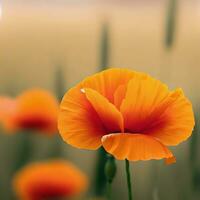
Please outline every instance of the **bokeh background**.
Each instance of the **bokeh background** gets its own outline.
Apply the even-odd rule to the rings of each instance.
[[[105,67],[123,67],[145,72],[167,83],[170,88],[182,87],[187,95],[193,103],[197,118],[200,111],[200,54],[200,0],[178,0],[171,23],[173,29],[169,24],[171,0],[45,0],[1,0],[0,33],[0,95],[6,95],[15,96],[27,89],[37,87],[47,89],[56,95],[58,76],[63,79],[64,89],[63,94],[72,86],[80,81],[85,77],[99,71]],[[191,149],[193,138],[173,149],[177,158],[177,163],[170,166],[165,166],[162,161],[156,161],[132,163],[133,184],[135,199],[142,200],[176,200],[199,199],[200,191],[198,175],[194,173],[191,164],[194,153]],[[16,161],[22,138],[18,135],[11,135],[5,134],[2,129],[0,136],[0,200],[7,200],[13,199],[10,194],[12,190],[10,182],[13,175],[13,166]],[[87,174],[92,182],[94,178],[97,153],[93,151],[81,151],[64,144],[59,137],[59,143],[62,150],[62,157],[71,160]],[[38,135],[30,135],[32,150],[30,160],[35,161],[46,159],[50,154],[55,145],[55,140]],[[123,162],[117,161],[118,171],[113,187],[114,194],[113,199],[127,199],[127,193]],[[198,134],[195,134],[195,166],[199,166],[200,154]],[[95,197],[90,188],[87,197]],[[167,37],[173,37],[167,43]]]

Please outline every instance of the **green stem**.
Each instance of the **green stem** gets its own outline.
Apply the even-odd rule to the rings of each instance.
[[[104,170],[107,182],[106,194],[107,200],[111,200],[111,185],[115,177],[117,169],[115,161],[115,159],[112,155],[108,154],[107,155],[107,159]]]
[[[62,140],[59,134],[57,132],[54,137],[53,135],[52,141],[53,139],[52,143],[53,141],[51,148],[50,147],[47,156],[46,154],[47,158],[53,159],[56,158],[61,157],[63,156],[62,145]]]
[[[177,1],[179,0],[169,0],[169,2],[167,14],[166,30],[165,43],[165,44],[167,48],[171,48],[173,44],[174,40],[175,31],[176,23],[177,7]]]
[[[63,66],[57,66],[55,74],[55,89],[59,103],[62,100],[63,96],[67,90],[65,85],[65,81],[66,79],[64,75],[64,71],[62,67]]]
[[[103,196],[105,191],[106,183],[106,178],[103,170],[101,169],[104,169],[107,159],[106,154],[107,154],[103,148],[102,146],[98,151],[97,158],[96,168],[94,184],[94,192],[96,196]],[[100,50],[100,56],[99,71],[105,70],[107,67],[109,60],[109,25],[107,21],[104,21],[102,25],[101,35],[100,42],[100,47],[99,52]]]
[[[194,129],[193,132],[191,139],[190,146],[190,161],[192,166],[195,166],[196,163],[195,163],[197,156],[198,148],[197,150],[198,144],[198,136],[199,126],[198,128],[199,113],[195,113],[195,120],[196,124]]]
[[[192,181],[193,190],[196,190],[200,185],[200,172],[199,167],[197,162],[198,152],[198,141],[199,127],[199,116],[200,116],[198,112],[196,113],[195,114],[195,120],[196,124],[192,135],[190,146],[190,162],[192,174]],[[196,110],[198,110],[197,108]]]
[[[32,151],[31,147],[32,143],[30,136],[31,135],[27,132],[21,132],[23,133],[18,133],[19,142],[17,146],[16,153],[16,160],[14,165],[13,166],[13,173],[18,170],[23,166],[30,160],[31,154],[31,149]]]
[[[127,180],[128,192],[128,196],[129,198],[127,199],[132,200],[133,199],[132,194],[131,178],[130,169],[129,162],[126,158],[125,162],[126,170]]]
[[[94,184],[94,191],[95,195],[100,196],[102,196],[104,194],[105,190],[106,181],[106,177],[103,169],[104,169],[107,159],[105,150],[101,147],[98,151],[96,167],[95,177]]]
[[[66,79],[64,75],[64,68],[62,66],[58,65],[56,68],[55,75],[55,80],[54,82],[56,95],[59,102],[60,103],[63,97],[63,96],[67,90],[65,84],[66,86],[65,81]],[[59,134],[56,134],[53,139],[53,146],[49,152],[48,157],[51,158],[62,157],[63,153],[62,146],[62,140]]]
[[[15,173],[29,162],[31,157],[32,149],[32,143],[30,135],[28,132],[23,131],[22,133],[16,133],[16,139],[15,137],[16,146],[14,147],[15,149],[14,155],[15,157],[13,159],[14,163],[13,164],[9,175],[9,179],[11,179]],[[11,189],[12,188],[10,184],[12,184],[9,182],[8,192],[6,196],[9,198],[7,199],[15,199],[14,196],[15,196]]]
[[[111,182],[108,181],[107,184],[106,194],[107,200],[111,200]]]
[[[103,23],[102,30],[101,41],[100,46],[101,44],[100,51],[100,70],[105,70],[108,66],[107,67],[109,60],[109,25],[107,21]]]

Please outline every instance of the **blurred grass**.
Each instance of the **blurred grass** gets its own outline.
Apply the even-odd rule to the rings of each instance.
[[[13,174],[26,164],[31,160],[32,150],[32,143],[30,135],[31,134],[33,134],[29,132],[31,131],[24,131],[20,133],[16,133],[18,136],[19,144],[18,142],[17,147],[15,153],[15,163],[13,165],[13,170],[12,168]]]
[[[54,72],[55,76],[55,93],[57,97],[59,103],[60,102],[61,102],[62,99],[65,93],[68,89],[66,86],[66,79],[67,77],[65,75],[65,71],[64,71],[62,66],[58,65],[56,67],[55,74]]]
[[[167,48],[173,47],[172,46],[174,42],[174,40],[176,28],[177,22],[176,24],[177,10],[177,5],[179,0],[168,0],[167,18],[166,23],[166,31],[165,44]]]
[[[55,75],[54,80],[55,80],[54,85],[55,89],[55,93],[58,100],[59,105],[60,104],[62,99],[64,95],[67,90],[66,85],[66,77],[64,73],[63,68],[62,66],[57,65],[56,68],[56,70],[54,74]],[[63,154],[63,150],[62,145],[64,142],[58,132],[57,134],[53,136],[53,143],[52,147],[49,151],[48,158],[62,158],[64,156]],[[65,150],[65,155],[65,157],[67,153]]]
[[[198,110],[195,114],[195,120],[196,124],[191,138],[190,145],[190,166],[192,181],[192,186],[193,192],[200,191],[200,168],[198,158],[199,157],[198,154],[199,154],[198,150],[198,146],[199,140],[198,141],[200,130],[200,114]]]

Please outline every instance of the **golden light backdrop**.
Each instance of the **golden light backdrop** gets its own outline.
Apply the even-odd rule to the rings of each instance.
[[[16,95],[27,88],[40,87],[56,93],[55,79],[57,70],[61,68],[64,76],[66,90],[77,83],[85,77],[100,70],[101,44],[103,25],[107,24],[109,39],[108,66],[127,68],[148,73],[168,84],[171,88],[182,87],[194,105],[195,109],[200,109],[200,78],[200,4],[199,0],[178,0],[174,45],[170,48],[165,47],[165,28],[168,0],[148,0],[106,1],[69,1],[55,0],[47,1],[3,0],[0,21],[0,95]],[[162,200],[171,200],[182,199],[185,191],[190,192],[191,181],[189,167],[189,141],[176,148],[175,154],[178,158],[177,164],[169,167],[164,167],[159,162],[158,166],[155,162],[133,163],[133,185],[135,181],[136,199],[156,199],[157,191],[152,183],[156,180],[159,184],[159,195]],[[16,136],[10,137],[0,134],[0,176],[5,185],[0,184],[0,188],[9,187],[8,181],[11,171],[11,167],[19,140]],[[93,174],[96,152],[80,151],[62,143],[62,155],[75,162],[80,167],[93,179]],[[33,149],[32,156],[33,160],[42,159],[53,145],[53,141],[48,141],[35,135],[32,143]],[[114,198],[119,199],[126,196],[126,187],[120,183],[125,178],[122,172],[124,165],[119,163],[117,178],[114,184],[115,190],[120,191]],[[0,190],[5,200],[7,195],[3,189]]]

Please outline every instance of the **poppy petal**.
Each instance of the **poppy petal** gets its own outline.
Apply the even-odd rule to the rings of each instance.
[[[132,79],[135,75],[136,73],[132,71],[126,69],[112,68],[114,69],[109,69],[96,74],[87,78],[81,82],[81,88],[90,88],[97,91],[102,95],[108,99],[111,103],[114,103],[114,93],[119,86],[122,85],[127,84],[131,78]]]
[[[97,113],[101,120],[104,126],[108,132],[113,132],[121,130],[123,133],[124,129],[123,124],[123,119],[122,115],[113,104],[112,104],[104,97],[96,91],[92,89],[87,88],[83,88],[84,92],[85,93],[87,98]]]
[[[154,138],[153,137],[141,134],[119,133],[115,134],[111,134],[107,135],[102,138],[102,142],[103,146],[107,152],[111,154],[116,158],[120,160],[129,159],[127,160],[134,161],[144,160],[157,159],[161,159],[163,158],[168,159],[174,157],[170,150],[160,142]]]
[[[15,121],[13,122],[16,126],[16,128],[27,129],[34,129],[44,131],[49,134],[55,134],[57,131],[57,119],[58,115],[59,107],[58,103],[56,99],[52,94],[47,91],[39,89],[32,89],[24,92],[19,96],[16,98],[16,102],[17,106],[15,116]]]
[[[13,187],[16,194],[19,199],[26,200],[30,200],[57,199],[66,199],[71,198],[78,195],[87,189],[88,185],[88,179],[84,173],[73,164],[69,162],[62,160],[49,160],[49,161],[34,163],[29,164],[21,169],[14,175],[13,182]]]
[[[147,75],[137,73],[139,74],[129,81],[125,98],[122,102],[120,109],[123,115],[124,119],[125,128],[128,130],[127,132],[139,133],[144,132],[143,131],[149,123],[149,119],[153,119],[149,115],[154,111],[156,107],[168,97],[170,93],[166,85],[163,84],[159,81]]]
[[[0,121],[4,127],[8,132],[12,131],[13,127],[13,125],[12,121],[16,111],[16,100],[5,96],[0,96]]]
[[[165,160],[165,164],[168,165],[175,163],[176,163],[176,157],[174,155],[173,157],[167,158]]]
[[[164,120],[165,121],[164,125],[159,128],[161,129],[156,129],[150,132],[149,134],[159,139],[163,144],[168,145],[176,145],[185,140],[192,134],[192,131],[195,123],[194,120],[194,115],[191,103],[189,101],[184,95],[183,91],[180,89],[175,90],[170,96],[171,100],[171,102],[165,109],[165,110],[160,117],[160,121]]]
[[[120,110],[120,107],[122,102],[125,97],[127,88],[127,85],[120,85],[116,90],[114,94],[114,103],[116,107]]]
[[[93,150],[101,146],[101,138],[106,132],[99,117],[94,109],[88,100],[83,92],[81,92],[81,88],[78,86],[69,90],[64,97],[61,103],[59,116],[58,121],[58,127],[61,135],[64,141],[78,148],[89,149]]]

